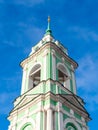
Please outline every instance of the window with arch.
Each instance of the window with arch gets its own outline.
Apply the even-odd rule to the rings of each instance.
[[[69,130],[77,130],[76,126],[72,123],[69,123],[66,125],[66,129]]]
[[[31,124],[27,124],[23,126],[21,130],[33,130],[33,128]]]
[[[24,126],[23,130],[32,130],[32,126],[30,125],[29,125],[25,127]]]
[[[64,65],[60,63],[57,65],[58,71],[58,79],[59,81],[63,86],[68,88],[69,86],[69,76],[67,71]]]
[[[33,88],[39,84],[41,75],[41,65],[40,64],[36,64],[31,70],[29,76],[29,89],[32,88]]]

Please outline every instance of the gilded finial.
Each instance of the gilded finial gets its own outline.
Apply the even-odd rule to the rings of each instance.
[[[50,30],[50,16],[48,16],[48,25],[47,30]]]
[[[47,31],[46,29],[46,34],[44,35],[46,35],[50,34],[51,36],[52,32],[50,28],[50,17],[49,15],[47,20],[48,22]]]
[[[50,22],[50,16],[48,16],[48,22]]]

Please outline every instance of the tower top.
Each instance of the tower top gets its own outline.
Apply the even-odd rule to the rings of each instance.
[[[48,24],[46,32],[45,36],[46,35],[48,35],[48,34],[52,35],[52,32],[50,28],[50,16],[48,16]]]
[[[48,24],[50,21],[50,16],[48,16]]]

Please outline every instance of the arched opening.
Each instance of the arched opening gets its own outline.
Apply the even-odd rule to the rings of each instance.
[[[73,119],[69,118],[67,118],[66,120],[65,118],[64,125],[64,130],[81,130],[81,128],[79,124]]]
[[[77,130],[76,126],[72,123],[67,123],[66,128],[68,130]]]
[[[26,126],[21,130],[33,130],[32,126],[30,125],[28,125]]]
[[[41,65],[40,64],[36,64],[32,69],[30,72],[29,77],[29,89],[32,88],[33,88],[39,84],[41,77],[40,79],[41,75],[40,77],[41,73]]]
[[[33,130],[33,127],[30,123],[26,123],[26,124],[22,126],[21,130]]]
[[[31,118],[24,118],[23,120],[17,128],[17,130],[36,130],[36,125],[35,121]]]
[[[58,69],[58,79],[61,84],[65,87],[69,88],[69,76],[67,71],[63,64],[59,63],[57,67]]]

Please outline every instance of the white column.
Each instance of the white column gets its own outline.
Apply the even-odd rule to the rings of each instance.
[[[52,52],[52,76],[53,80],[56,80],[56,58],[54,52]]]
[[[37,110],[38,109],[36,120],[36,128],[37,130],[41,130],[41,126],[43,125],[43,120],[41,120],[42,118],[42,104],[43,103],[39,102],[37,108],[38,106]]]
[[[43,73],[44,73],[42,78],[44,78],[41,80],[46,80],[47,76],[47,60],[48,50],[45,50],[43,56],[43,71],[42,69]]]
[[[46,66],[47,68],[46,64],[47,66],[47,55],[45,55],[44,60],[44,69],[43,67],[44,73],[44,78],[43,76],[44,80],[46,80],[47,74],[46,68],[47,70]]]
[[[63,130],[63,116],[62,112],[59,111],[58,114],[58,122],[59,130]]]
[[[53,118],[54,122],[54,130],[58,130],[58,122],[57,124],[58,120],[58,112],[56,110],[54,113],[54,120]]]
[[[47,115],[45,110],[43,113],[43,130],[46,130],[47,120]]]
[[[53,130],[53,111],[49,108],[47,111],[47,130]]]
[[[23,74],[22,81],[22,85],[21,94],[23,94],[25,90],[26,80],[26,66],[23,70]]]
[[[76,82],[75,78],[74,69],[72,65],[71,64],[72,72],[71,70],[72,77],[72,81],[74,94],[76,94]]]
[[[62,114],[61,109],[62,105],[59,101],[58,106],[58,130],[64,130],[63,125],[63,112]]]
[[[41,112],[40,110],[37,114],[36,122],[37,122],[36,126],[37,130],[40,130],[41,128],[41,123],[42,125],[41,118]]]

